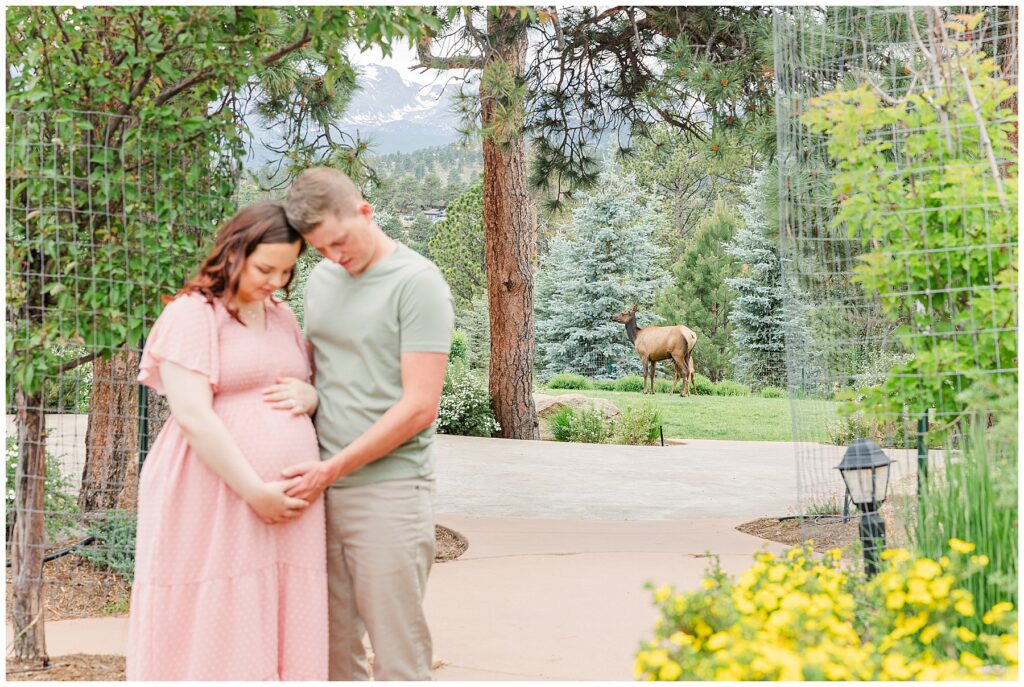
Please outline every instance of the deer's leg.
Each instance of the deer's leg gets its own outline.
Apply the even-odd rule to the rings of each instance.
[[[688,382],[692,385],[693,389],[693,394],[697,395],[695,380],[695,368],[692,355],[690,355],[687,362],[688,374]]]
[[[676,382],[680,377],[683,379],[684,387],[681,391],[681,396],[684,395],[686,380],[685,363],[681,358],[674,355],[671,359],[674,367],[674,380],[671,393],[675,394]]]

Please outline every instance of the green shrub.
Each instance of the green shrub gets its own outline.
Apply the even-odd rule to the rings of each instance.
[[[562,442],[570,441],[571,431],[570,426],[574,412],[571,407],[564,406],[547,419],[548,427],[555,440]]]
[[[448,360],[450,365],[457,362],[468,363],[468,339],[465,333],[460,330],[454,330]]]
[[[917,525],[909,532],[913,547],[922,556],[937,558],[945,553],[948,539],[954,538],[970,542],[976,547],[975,554],[989,558],[984,574],[973,577],[965,585],[981,608],[988,608],[1002,600],[1018,605],[1018,524],[1017,448],[1015,438],[1001,438],[986,427],[984,418],[966,424],[962,451],[943,451],[944,469],[930,472],[918,503]],[[968,620],[968,625],[979,635],[983,627],[976,616]]]
[[[614,443],[633,445],[645,445],[655,440],[659,437],[662,420],[657,410],[649,402],[638,406],[627,408],[621,415],[616,423]]]
[[[604,420],[603,413],[595,408],[576,410],[567,406],[562,408],[548,419],[548,427],[556,441],[567,441],[583,443],[604,443],[609,435],[609,428]]]
[[[68,529],[72,528],[77,524],[79,511],[71,485],[64,476],[56,458],[47,451],[45,458],[46,464],[46,477],[44,488],[45,527],[48,539],[52,542],[58,542],[64,538]],[[15,517],[15,495],[16,475],[19,453],[17,436],[8,436],[6,444],[6,476],[5,507],[8,527],[12,527]]]
[[[492,436],[500,427],[493,415],[486,383],[461,362],[450,366],[447,371],[440,401],[436,426],[437,433],[487,437]]]
[[[135,515],[125,510],[108,510],[105,519],[94,521],[90,527],[89,532],[96,539],[91,545],[76,550],[76,554],[95,564],[105,566],[130,581],[134,575],[134,561],[137,523]]]
[[[666,379],[658,378],[655,381],[655,389],[656,393],[670,393],[672,389],[672,382]]]
[[[592,383],[594,389],[605,391],[616,391],[616,381],[609,379],[595,379]]]
[[[567,373],[562,373],[554,376],[547,384],[548,389],[564,389],[587,390],[594,388],[592,383],[584,377],[580,375]]]
[[[644,387],[643,378],[637,375],[633,375],[620,378],[615,382],[615,390],[622,392],[642,392]]]
[[[699,395],[714,395],[714,385],[709,378],[697,372],[694,376],[694,386],[695,392]]]
[[[760,390],[758,395],[763,398],[782,398],[786,395],[783,390],[776,387],[766,386]]]
[[[609,435],[609,429],[604,420],[603,412],[595,408],[577,410],[570,419],[570,441],[584,443],[604,443]]]
[[[728,380],[724,380],[713,385],[712,390],[712,394],[718,396],[750,396],[751,392],[750,388],[744,385]]]

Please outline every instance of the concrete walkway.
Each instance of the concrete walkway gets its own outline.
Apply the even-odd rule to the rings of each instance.
[[[643,583],[673,583],[684,589],[695,589],[707,564],[706,552],[719,554],[723,567],[737,574],[751,565],[751,555],[761,547],[778,551],[783,547],[737,532],[734,526],[760,516],[785,514],[795,503],[795,471],[791,443],[692,441],[673,447],[592,446],[440,436],[437,442],[438,522],[464,534],[471,545],[461,559],[434,566],[425,603],[440,666],[434,676],[441,680],[631,680],[632,658],[640,640],[651,635],[655,613]],[[125,652],[126,617],[53,622],[46,625],[50,654]]]

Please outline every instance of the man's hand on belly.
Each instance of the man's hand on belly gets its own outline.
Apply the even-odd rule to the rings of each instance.
[[[316,461],[303,463],[291,466],[282,471],[282,475],[286,478],[301,477],[301,481],[284,492],[289,496],[311,502],[316,498],[340,476],[335,473],[334,464],[328,461]]]

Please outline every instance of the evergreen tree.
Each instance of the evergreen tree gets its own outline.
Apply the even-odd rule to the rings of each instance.
[[[403,242],[407,241],[405,230],[399,219],[393,212],[386,210],[374,211],[374,218],[379,227],[391,238]]]
[[[442,193],[443,189],[441,179],[436,172],[430,171],[424,178],[421,185],[422,189],[423,197],[427,205],[432,206],[438,205],[442,198]]]
[[[579,206],[573,210],[571,224],[552,239],[550,249],[537,276],[536,310],[537,368],[543,378],[548,378],[560,372],[572,372],[589,376],[610,377],[639,372],[639,361],[622,325],[609,321],[610,316],[635,304],[651,304],[656,291],[671,282],[667,268],[668,250],[651,238],[662,228],[662,220],[651,198],[638,189],[633,177],[618,178],[612,168],[606,168],[596,190],[583,196]]]
[[[734,360],[739,380],[756,388],[766,386],[785,387],[787,383],[786,338],[806,340],[812,335],[807,323],[803,296],[791,279],[784,279],[779,250],[776,178],[775,168],[760,171],[746,191],[747,199],[741,210],[746,226],[738,231],[725,250],[740,264],[740,275],[725,281],[736,293],[729,316],[736,353]],[[804,367],[812,365],[814,360],[790,361],[794,365]]]
[[[416,217],[408,231],[409,241],[409,246],[426,257],[430,258],[429,242],[433,238],[436,231],[436,225],[422,213],[417,213]]]
[[[685,325],[698,334],[698,342],[694,352],[694,363],[697,370],[714,381],[729,377],[732,371],[733,342],[730,335],[729,316],[733,292],[725,281],[736,274],[735,262],[726,252],[726,244],[732,240],[740,223],[740,218],[722,201],[718,201],[710,214],[696,227],[693,243],[674,267],[674,284],[659,294],[655,306],[655,311],[670,323]]]
[[[457,311],[469,307],[474,298],[486,292],[484,249],[484,234],[482,204],[482,180],[472,186],[447,207],[445,219],[437,223],[436,232],[428,244],[429,253],[442,272],[451,289]]]

